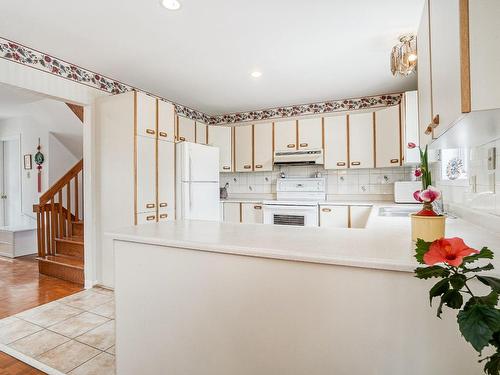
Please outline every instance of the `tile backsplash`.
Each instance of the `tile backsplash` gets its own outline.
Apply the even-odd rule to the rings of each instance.
[[[500,138],[485,144],[474,148],[461,150],[464,166],[464,170],[462,178],[451,180],[446,176],[446,171],[449,161],[441,155],[441,161],[432,165],[436,186],[442,190],[444,203],[477,210],[488,213],[500,216]],[[493,149],[496,149],[496,154],[492,160]]]
[[[224,186],[228,182],[228,191],[229,197],[251,197],[262,196],[269,197],[276,193],[276,181],[282,171],[289,177],[312,177],[318,172],[326,179],[327,187],[327,193],[330,199],[341,199],[351,196],[361,199],[393,200],[394,181],[406,181],[411,179],[412,171],[411,167],[401,167],[373,169],[326,170],[321,166],[278,166],[271,172],[233,173],[220,173],[220,185]]]

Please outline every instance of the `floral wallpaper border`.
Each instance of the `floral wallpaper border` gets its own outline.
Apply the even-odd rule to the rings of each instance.
[[[280,119],[317,114],[321,114],[389,106],[399,104],[402,94],[387,94],[385,95],[369,96],[360,98],[336,100],[308,104],[278,107],[269,109],[218,115],[210,115],[173,102],[178,115],[210,125],[229,125],[243,122]],[[131,86],[112,79],[57,58],[9,40],[0,37],[0,57],[30,67],[113,94],[117,94],[137,89]],[[169,101],[165,99],[158,97],[159,99]]]

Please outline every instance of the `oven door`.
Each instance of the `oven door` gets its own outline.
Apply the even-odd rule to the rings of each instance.
[[[281,205],[264,205],[263,208],[264,224],[266,224],[296,226],[319,226],[318,210],[318,206]]]

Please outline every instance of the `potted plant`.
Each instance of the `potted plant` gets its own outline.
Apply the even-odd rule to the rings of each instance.
[[[444,237],[445,233],[445,221],[446,219],[444,215],[438,215],[433,208],[433,202],[441,198],[441,194],[439,190],[432,185],[432,177],[428,162],[428,149],[426,145],[424,150],[419,148],[421,165],[415,171],[415,176],[421,179],[422,183],[422,189],[415,191],[413,195],[415,199],[423,204],[422,209],[417,213],[411,215],[412,229],[412,240],[416,242],[418,238],[431,242],[437,239]],[[416,148],[415,144],[410,142],[407,146],[411,149]]]
[[[417,240],[415,257],[419,263],[426,266],[415,268],[415,276],[420,279],[436,278],[441,279],[428,291],[431,304],[434,298],[441,298],[437,311],[437,317],[441,317],[444,306],[458,310],[457,319],[458,327],[463,337],[480,355],[486,347],[491,354],[478,361],[484,363],[484,372],[489,375],[500,375],[500,311],[497,307],[500,290],[500,279],[484,275],[485,271],[493,270],[494,266],[489,262],[472,268],[471,264],[483,259],[493,259],[493,252],[486,247],[478,251],[467,246],[462,238],[442,238],[431,242],[427,242],[421,239]],[[479,295],[470,284],[475,279],[490,288],[489,294]]]

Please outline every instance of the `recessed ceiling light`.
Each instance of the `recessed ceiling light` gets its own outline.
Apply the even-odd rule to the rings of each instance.
[[[259,71],[255,71],[251,73],[251,76],[254,78],[258,78],[262,76],[262,73]]]
[[[181,6],[179,1],[175,0],[162,0],[161,3],[161,5],[165,8],[169,10],[178,10],[180,7]]]

